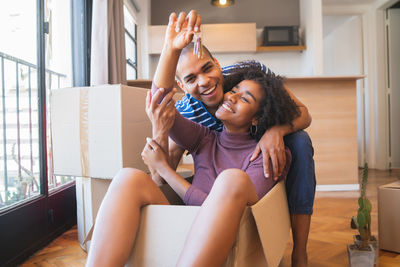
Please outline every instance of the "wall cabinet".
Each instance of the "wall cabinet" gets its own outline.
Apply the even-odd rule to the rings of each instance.
[[[201,27],[203,42],[212,53],[220,53],[243,52],[256,52],[257,47],[256,42],[256,23],[231,23],[229,24],[203,24]],[[160,54],[161,52],[164,41],[164,35],[167,26],[161,25],[163,26],[149,26],[149,54]]]

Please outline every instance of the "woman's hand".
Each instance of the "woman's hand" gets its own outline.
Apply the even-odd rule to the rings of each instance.
[[[160,99],[164,92],[164,88],[160,88],[152,97],[149,91],[146,98],[146,111],[147,115],[152,123],[153,136],[154,140],[163,135],[168,136],[169,131],[173,125],[174,122],[176,109],[175,108],[175,102],[172,98],[176,91],[175,88],[164,97],[160,104],[158,104],[159,99]]]
[[[167,160],[167,155],[159,145],[159,144],[152,139],[150,138],[146,138],[147,143],[146,144],[141,154],[143,160],[148,167],[157,171],[161,168],[169,166]]]
[[[257,145],[250,160],[256,159],[258,155],[262,152],[263,160],[264,171],[264,175],[268,178],[274,178],[274,181],[278,179],[282,173],[286,164],[286,160],[285,147],[283,137],[278,125],[267,130]]]
[[[171,13],[169,18],[169,22],[167,27],[164,45],[168,48],[179,50],[183,49],[186,46],[192,41],[195,32],[200,32],[201,18],[195,10],[191,10],[187,16],[185,12],[181,12],[177,18],[176,13]]]

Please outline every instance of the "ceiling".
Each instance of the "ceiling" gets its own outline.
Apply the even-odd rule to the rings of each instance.
[[[377,0],[322,0],[322,5],[350,5],[365,4],[369,4],[374,2]]]

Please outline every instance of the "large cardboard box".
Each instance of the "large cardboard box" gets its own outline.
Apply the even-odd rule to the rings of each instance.
[[[378,192],[378,214],[379,236],[378,235],[379,243],[379,248],[382,249],[395,252],[400,253],[400,179],[399,181],[381,186],[379,187]]]
[[[145,112],[145,100],[148,89],[138,88],[121,85],[103,85],[92,87],[78,87],[53,90],[51,96],[51,126],[54,170],[54,174],[87,177],[105,178],[110,179],[123,167],[132,167],[147,171],[147,167],[143,162],[140,155],[146,138],[152,135],[151,124]]]
[[[84,242],[93,225],[101,203],[112,179],[119,170],[124,167],[131,167],[147,171],[147,167],[143,162],[140,154],[146,142],[145,138],[152,135],[151,124],[145,112],[145,101],[147,90],[143,88],[138,88],[121,85],[101,85],[103,86],[65,88],[52,91],[51,98],[51,126],[54,174],[76,176],[77,219],[78,229],[78,240],[84,250],[88,249],[90,242]]]
[[[223,266],[252,267],[278,266],[283,255],[289,237],[290,221],[284,182],[281,181],[266,195],[256,204],[246,208],[240,223],[239,231],[233,248]],[[143,208],[141,212],[141,219],[137,236],[131,256],[126,266],[155,267],[165,267],[176,266],[176,263],[182,249],[187,235],[200,207],[171,205],[173,206],[157,205],[150,205]]]

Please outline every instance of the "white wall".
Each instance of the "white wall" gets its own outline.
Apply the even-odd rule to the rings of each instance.
[[[322,25],[322,5],[321,0],[300,0],[300,24],[302,25],[305,43],[307,49],[304,53],[302,59],[302,75],[323,75],[323,48]]]
[[[239,61],[248,60],[252,60],[252,59],[261,61],[263,63],[273,71],[278,74],[286,76],[302,76],[302,60],[303,53],[296,51],[291,52],[268,52],[248,53],[226,54],[214,54],[222,66],[226,66]]]
[[[324,75],[358,75],[363,72],[362,57],[362,45],[361,18],[358,16],[331,16],[323,16],[323,39]]]
[[[364,83],[364,100],[365,106],[364,110],[365,126],[365,159],[371,168],[386,169],[389,167],[388,160],[388,126],[386,80],[386,68],[385,51],[386,47],[385,42],[384,27],[385,21],[384,10],[398,0],[378,0],[370,4],[360,5],[336,5],[324,6],[323,11],[325,15],[360,15],[362,19],[363,37],[363,45],[364,51],[363,55],[364,71],[366,77]]]
[[[363,56],[362,21],[360,16],[346,15],[332,16],[334,15],[325,15],[323,18],[323,41],[324,75],[333,76],[359,75],[363,73]],[[357,81],[357,123],[358,127],[357,131],[358,141],[358,161],[359,166],[363,166],[364,158],[364,135],[364,94],[363,81]]]

